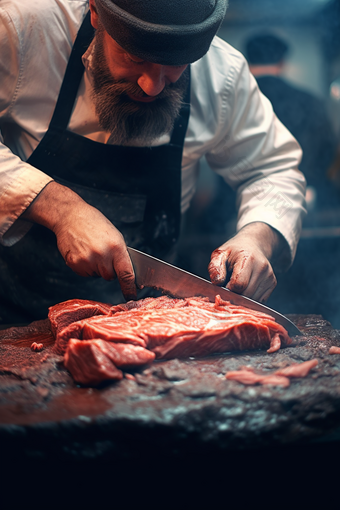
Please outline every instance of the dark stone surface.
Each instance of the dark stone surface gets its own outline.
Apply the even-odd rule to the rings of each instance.
[[[293,339],[293,345],[272,354],[261,351],[236,352],[199,359],[160,361],[134,375],[136,380],[125,379],[96,388],[86,388],[76,385],[62,363],[62,358],[52,353],[53,340],[46,321],[40,321],[25,328],[13,328],[0,332],[0,449],[3,457],[27,459],[86,460],[94,459],[127,461],[158,455],[182,458],[189,455],[211,456],[216,454],[282,447],[292,447],[332,441],[336,444],[340,436],[340,355],[328,355],[330,345],[340,346],[340,332],[319,316],[291,316],[304,335]],[[269,386],[248,386],[224,379],[226,372],[248,365],[263,373],[269,373],[293,363],[306,361],[316,357],[320,363],[303,379],[292,379],[289,388]],[[33,352],[30,348],[32,341],[44,343],[43,352]]]

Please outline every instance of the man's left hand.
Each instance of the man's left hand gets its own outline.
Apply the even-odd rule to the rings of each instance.
[[[242,294],[255,300],[262,302],[266,301],[276,286],[277,281],[270,261],[274,258],[278,251],[289,248],[283,237],[275,230],[265,223],[256,222],[247,225],[242,229],[232,238],[217,249],[212,254],[210,263],[208,269],[212,283],[221,286],[225,284],[229,275],[230,278],[226,286],[228,289],[236,293]]]

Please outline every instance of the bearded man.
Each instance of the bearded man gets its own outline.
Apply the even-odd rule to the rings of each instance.
[[[266,300],[276,284],[272,263],[283,269],[292,263],[300,233],[304,206],[305,179],[298,169],[301,152],[295,140],[276,118],[268,101],[261,95],[242,55],[216,36],[226,12],[227,0],[135,0],[37,0],[32,4],[24,0],[2,0],[0,10],[0,125],[1,133],[0,158],[0,322],[23,322],[46,317],[48,306],[73,297],[117,303],[121,298],[119,287],[107,282],[117,279],[125,299],[137,297],[134,274],[126,246],[131,246],[166,260],[174,260],[182,216],[188,208],[194,194],[200,159],[205,156],[212,169],[222,176],[237,191],[239,216],[236,235],[213,252],[209,266],[212,282],[222,285],[230,274],[229,289],[261,301]]]

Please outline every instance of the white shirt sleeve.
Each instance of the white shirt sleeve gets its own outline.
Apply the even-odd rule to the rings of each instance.
[[[32,223],[19,219],[20,216],[40,192],[52,179],[48,176],[30,165],[23,162],[16,156],[4,145],[0,143],[0,242],[4,245],[10,246],[22,238],[32,226]]]
[[[48,77],[60,87],[52,72],[62,73],[65,66],[59,65],[60,70],[54,71],[48,65],[50,48],[47,43],[43,45],[43,33],[39,26],[32,28],[32,20],[24,10],[31,9],[30,3],[23,0],[16,1],[2,0],[0,8],[0,164],[0,244],[11,246],[24,236],[31,227],[31,223],[21,220],[20,216],[45,186],[53,179],[41,171],[26,163],[27,156],[32,152],[39,142],[53,110],[53,101],[47,109],[46,102],[41,101],[40,112],[38,103],[33,101],[32,96],[42,97],[41,87],[45,87],[53,93],[52,87],[49,86]],[[35,68],[31,65],[33,61],[40,63],[45,71],[45,75],[37,75]],[[41,120],[39,129],[31,128]]]
[[[217,141],[213,148],[206,155],[207,161],[211,168],[221,175],[230,186],[237,191],[237,201],[238,215],[237,230],[252,222],[264,222],[280,232],[287,241],[291,252],[291,263],[294,258],[302,227],[302,219],[305,214],[305,178],[298,168],[302,153],[299,144],[277,118],[268,99],[261,93],[254,78],[250,73],[245,59],[235,50],[231,57],[233,64],[226,78],[225,93],[221,95],[219,108],[221,121],[217,130]]]

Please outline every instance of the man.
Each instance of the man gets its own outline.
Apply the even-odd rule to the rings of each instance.
[[[179,234],[181,214],[187,210],[194,192],[199,160],[204,154],[213,169],[238,191],[238,233],[212,254],[209,270],[213,283],[223,284],[231,273],[227,288],[264,301],[273,290],[276,281],[271,262],[286,268],[293,260],[304,211],[304,178],[297,168],[301,154],[298,144],[273,116],[270,104],[259,94],[242,56],[227,44],[214,37],[225,15],[227,0],[196,0],[194,10],[192,0],[152,0],[148,2],[123,0],[37,0],[29,7],[25,0],[6,0],[1,3],[0,118],[2,136],[0,176],[1,195],[0,238],[0,293],[2,322],[45,317],[50,304],[74,297],[112,302],[120,300],[109,281],[117,277],[123,294],[128,299],[136,296],[133,268],[125,244],[172,261]]]
[[[336,148],[335,133],[327,113],[326,103],[308,91],[289,83],[284,77],[284,72],[289,49],[288,43],[276,34],[268,32],[252,35],[245,43],[245,55],[248,61],[252,73],[256,79],[261,91],[271,102],[276,115],[298,141],[303,151],[303,156],[300,167],[307,180],[307,203],[319,209],[327,208],[338,204],[339,197],[327,176],[328,170],[335,156]]]

